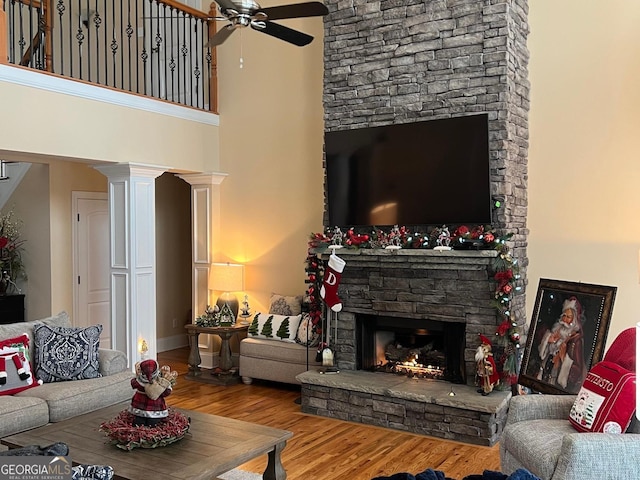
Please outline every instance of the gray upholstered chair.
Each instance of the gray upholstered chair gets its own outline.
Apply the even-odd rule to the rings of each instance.
[[[620,434],[598,433],[578,433],[568,421],[570,411],[575,399],[574,395],[532,395],[514,396],[510,401],[507,420],[500,442],[501,470],[508,475],[519,468],[524,468],[544,480],[582,480],[587,479],[612,480],[640,478],[640,422],[634,417],[626,433]],[[605,360],[613,361],[635,371],[635,329],[628,329],[617,338],[605,356]],[[613,358],[610,352],[628,352],[623,359]]]
[[[640,477],[640,423],[634,419],[627,434],[585,433],[578,433],[568,421],[570,411],[575,399],[574,395],[526,395],[513,397],[510,401],[507,422],[500,441],[500,456],[502,472],[509,474],[519,468],[525,468],[543,480],[580,480],[591,479],[606,480],[633,479]]]

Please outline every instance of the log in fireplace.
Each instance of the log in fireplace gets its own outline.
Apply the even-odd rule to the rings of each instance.
[[[464,340],[465,324],[456,322],[448,323],[426,319],[399,318],[386,316],[361,314],[356,317],[357,370],[364,370],[391,373],[416,378],[446,380],[455,383],[465,383],[464,358]]]

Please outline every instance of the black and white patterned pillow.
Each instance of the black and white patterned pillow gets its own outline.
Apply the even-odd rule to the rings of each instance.
[[[94,378],[100,377],[98,352],[100,335],[103,329],[103,325],[96,325],[82,328],[70,327],[53,327],[46,325],[40,325],[34,328],[34,356],[35,376],[45,383]]]

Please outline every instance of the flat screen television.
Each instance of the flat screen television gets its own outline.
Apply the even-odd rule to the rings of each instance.
[[[491,223],[491,200],[487,113],[467,116],[330,132],[325,132],[326,174],[326,196],[329,226],[349,227],[368,226],[432,226],[461,224],[476,225]]]

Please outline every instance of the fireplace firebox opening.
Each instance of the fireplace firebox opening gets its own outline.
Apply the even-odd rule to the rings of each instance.
[[[417,319],[370,315],[357,315],[356,321],[357,341],[357,370],[363,370],[392,373],[412,377],[445,380],[454,383],[465,383],[464,355],[465,341],[465,323],[445,322],[427,319]]]

